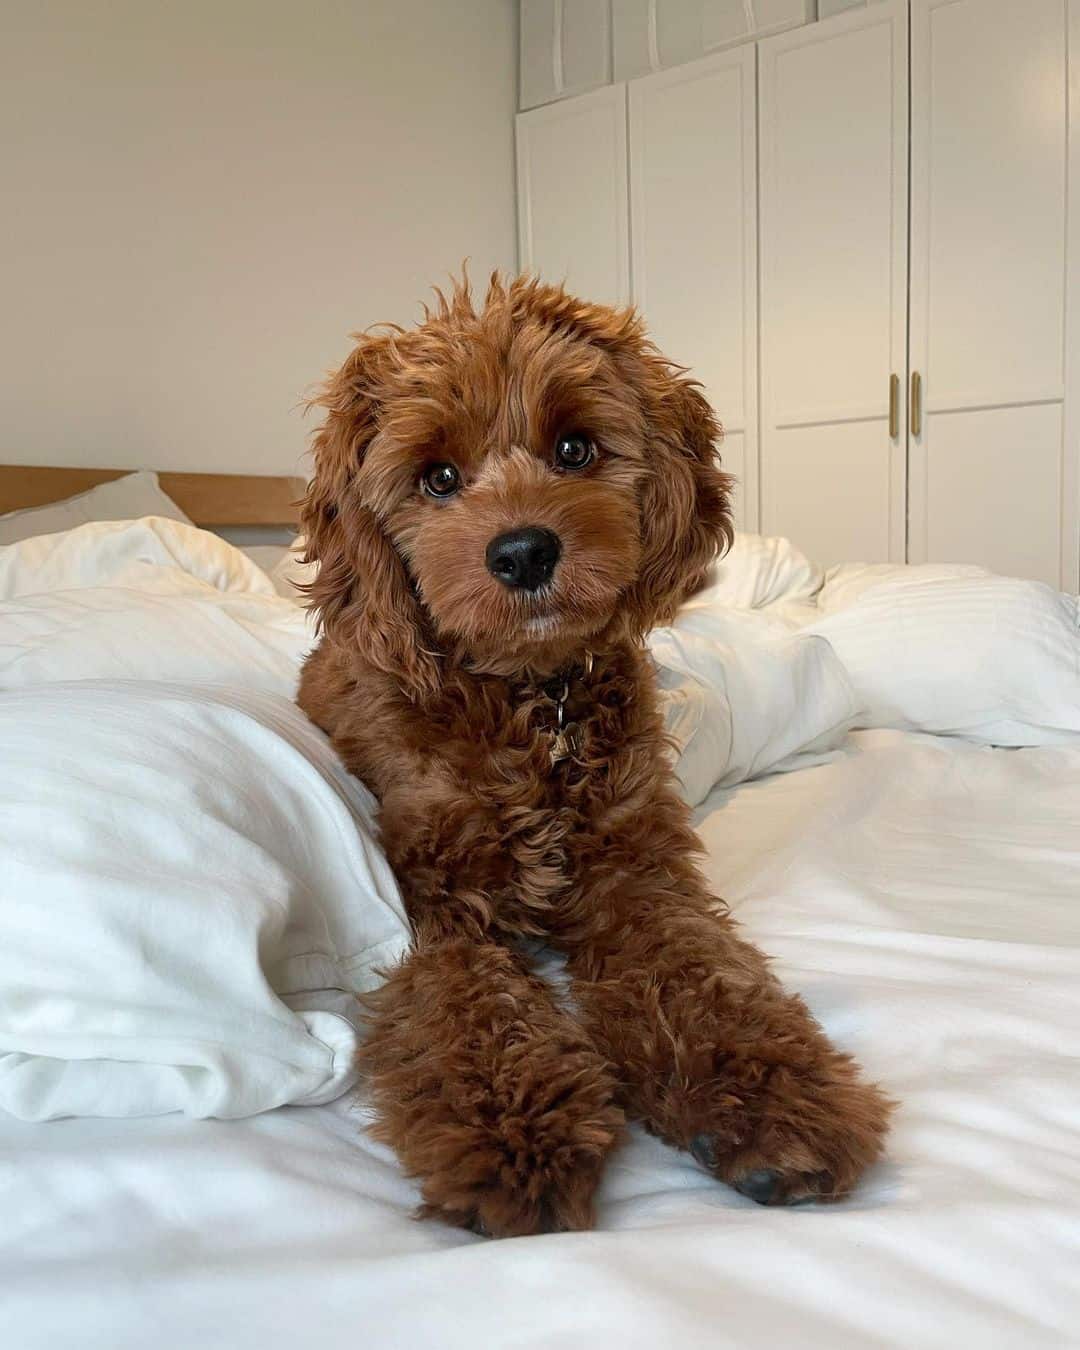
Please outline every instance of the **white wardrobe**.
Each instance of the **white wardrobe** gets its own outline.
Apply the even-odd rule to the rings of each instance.
[[[517,118],[521,262],[596,298],[639,304],[662,348],[700,377],[727,430],[724,463],[739,477],[738,522],[742,528],[787,535],[818,561],[964,561],[1074,590],[1080,585],[1080,61],[1080,0],[881,0],[877,3],[693,62],[528,111]]]

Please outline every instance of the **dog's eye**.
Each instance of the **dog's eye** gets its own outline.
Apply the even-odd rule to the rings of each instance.
[[[586,436],[580,433],[571,433],[557,438],[554,453],[556,465],[562,469],[577,470],[585,468],[594,460],[596,451],[594,443]]]
[[[457,492],[460,486],[460,475],[453,465],[445,463],[431,465],[425,472],[421,481],[423,490],[432,497],[441,498],[446,498]]]

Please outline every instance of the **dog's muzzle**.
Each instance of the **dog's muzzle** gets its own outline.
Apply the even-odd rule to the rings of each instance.
[[[534,592],[550,579],[561,554],[561,542],[558,536],[548,529],[532,526],[504,533],[491,541],[486,550],[486,564],[490,573],[503,584],[510,588]]]

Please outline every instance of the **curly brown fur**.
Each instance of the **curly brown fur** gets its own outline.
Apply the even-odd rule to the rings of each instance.
[[[371,1077],[380,1131],[421,1184],[426,1212],[499,1236],[590,1224],[592,1194],[624,1111],[762,1204],[842,1197],[882,1151],[890,1104],[827,1039],[798,996],[786,993],[707,887],[694,861],[700,849],[672,773],[643,635],[673,614],[729,537],[728,481],[714,459],[720,429],[697,387],[650,345],[635,314],[585,303],[531,278],[493,280],[481,305],[462,284],[415,328],[363,336],[320,400],[329,415],[315,442],[315,473],[303,510],[309,558],[321,565],[310,593],[324,636],[303,670],[299,702],[380,799],[382,838],[405,897],[414,932],[414,950],[371,1001],[372,1027],[362,1060]],[[504,586],[484,564],[491,539],[529,525],[556,533],[562,549],[553,573],[535,592]],[[539,936],[567,955],[575,1012],[562,1010],[524,964],[515,944]],[[552,765],[557,692],[568,678],[565,714],[581,731],[577,753]],[[586,468],[572,472],[553,460],[553,443],[572,433],[596,448]],[[456,468],[461,490],[439,501],[419,489],[432,464]]]
[[[396,1147],[405,1170],[421,1179],[426,1210],[476,1231],[509,1235],[592,1226],[592,1196],[606,1154],[621,1132],[623,1113],[614,1103],[615,1079],[577,1021],[554,1006],[544,985],[503,945],[458,938],[423,943],[368,1002],[380,1032],[368,1044],[364,1060],[373,1080],[379,1137]]]

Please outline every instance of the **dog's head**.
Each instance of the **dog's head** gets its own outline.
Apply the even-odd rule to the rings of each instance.
[[[577,301],[563,290],[524,276],[506,284],[495,277],[481,306],[461,284],[411,331],[394,328],[364,335],[317,401],[328,415],[314,442],[315,473],[301,513],[309,559],[321,565],[309,595],[330,641],[358,648],[416,697],[438,686],[440,659],[464,661],[496,673],[551,669],[592,643],[640,635],[669,618],[731,534],[727,478],[714,456],[721,430],[699,389],[653,347],[634,313]]]

